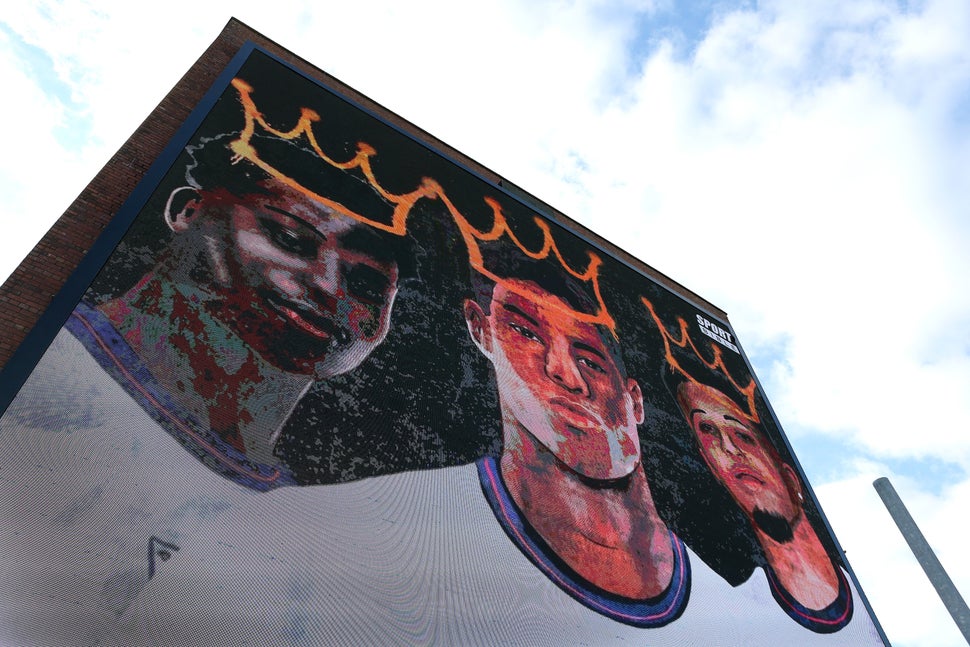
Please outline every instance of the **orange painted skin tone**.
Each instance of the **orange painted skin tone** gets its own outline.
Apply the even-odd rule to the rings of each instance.
[[[642,599],[658,595],[668,586],[672,573],[672,548],[667,528],[657,514],[642,465],[636,425],[643,421],[642,395],[636,381],[623,377],[595,325],[577,320],[563,301],[526,281],[509,281],[495,286],[488,314],[475,301],[465,301],[466,321],[473,340],[495,369],[502,413],[504,446],[500,464],[504,481],[517,505],[550,547],[580,575],[600,588],[629,598]],[[601,482],[604,487],[591,487],[590,481]]]
[[[838,596],[838,579],[831,560],[803,512],[800,481],[791,467],[782,461],[760,428],[749,420],[732,400],[716,389],[692,382],[686,382],[678,388],[677,400],[694,433],[699,450],[714,477],[725,487],[741,509],[750,520],[768,561],[784,587],[804,606],[817,610],[827,607]],[[791,541],[779,542],[764,532],[753,520],[755,509],[781,516],[791,525],[793,534]]]

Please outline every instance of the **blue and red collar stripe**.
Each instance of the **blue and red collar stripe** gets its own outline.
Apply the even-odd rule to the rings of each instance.
[[[817,633],[832,633],[838,631],[847,625],[851,620],[853,612],[853,604],[851,592],[846,578],[841,569],[834,565],[838,581],[838,593],[836,599],[822,610],[813,610],[801,604],[784,588],[771,567],[765,564],[765,573],[768,580],[773,597],[785,613],[803,627]]]
[[[690,590],[690,565],[685,545],[670,531],[673,554],[673,572],[670,584],[664,592],[654,598],[640,600],[622,597],[603,590],[584,579],[555,554],[527,521],[512,499],[503,481],[495,459],[487,457],[478,461],[477,466],[481,485],[486,498],[496,518],[511,541],[547,578],[581,604],[609,618],[633,626],[646,628],[663,626],[678,618],[686,607]]]
[[[277,467],[260,464],[247,459],[243,454],[202,427],[191,415],[180,407],[158,383],[152,374],[125,340],[98,310],[83,302],[74,310],[65,325],[105,371],[134,399],[145,412],[199,460],[225,477],[252,489],[263,491],[295,483],[288,472]]]

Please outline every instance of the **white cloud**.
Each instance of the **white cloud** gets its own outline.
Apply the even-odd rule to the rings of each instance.
[[[0,193],[3,197],[6,232],[5,251],[0,257],[0,278],[12,272],[33,245],[40,239],[56,218],[76,195],[82,185],[61,182],[63,176],[79,178],[85,171],[76,152],[64,149],[55,134],[56,129],[68,127],[69,116],[63,103],[45,94],[22,66],[18,65],[11,55],[14,45],[10,36],[0,31],[0,76],[3,80],[4,95],[2,123],[5,127],[4,154],[0,156]]]
[[[953,646],[963,644],[962,636],[870,483],[879,476],[888,476],[954,583],[964,593],[970,589],[970,562],[966,559],[963,532],[954,532],[954,522],[965,516],[966,498],[970,493],[970,479],[952,486],[935,496],[927,493],[921,484],[892,474],[886,466],[860,461],[853,472],[840,481],[816,488],[819,499],[838,535],[852,568],[862,583],[868,599],[894,645],[904,647],[911,645],[930,646]]]
[[[966,95],[969,52],[954,30],[928,24],[930,16],[899,16],[888,4],[820,6],[810,15],[787,4],[762,12],[738,11],[714,26],[691,59],[678,60],[669,46],[656,51],[624,97],[602,113],[592,115],[575,137],[559,132],[559,160],[577,153],[584,166],[573,174],[583,191],[564,185],[565,210],[733,313],[742,340],[755,345],[786,338],[785,370],[764,375],[782,419],[823,432],[851,436],[877,454],[934,456],[970,462],[970,437],[955,431],[970,428],[970,374],[962,331],[970,313],[970,303],[962,279],[970,270],[964,250],[970,241],[963,214],[970,189],[940,181],[968,164],[966,136],[955,142],[948,114]],[[920,48],[915,22],[944,41],[932,48]],[[955,16],[939,15],[949,26]]]

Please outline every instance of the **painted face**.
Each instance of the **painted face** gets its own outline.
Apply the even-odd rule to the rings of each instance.
[[[207,295],[207,308],[267,362],[283,370],[323,379],[355,369],[386,338],[390,313],[397,290],[398,267],[384,248],[377,233],[366,225],[340,215],[273,179],[260,182],[263,191],[239,198],[222,189],[202,192],[186,233],[195,227],[204,238],[207,285],[199,285]]]
[[[595,326],[575,319],[564,302],[528,282],[517,281],[495,287],[486,326],[488,339],[479,345],[494,365],[503,413],[513,419],[569,469],[589,478],[600,480],[619,478],[632,472],[639,462],[640,450],[636,425],[643,421],[642,395],[636,382],[622,376]]]
[[[683,383],[678,390],[678,400],[693,429],[700,452],[712,473],[725,487],[749,518],[758,510],[782,517],[788,521],[794,520],[800,510],[792,490],[796,478],[790,468],[782,464],[767,447],[767,440],[761,431],[744,417],[737,405],[719,391],[707,386],[691,383]]]

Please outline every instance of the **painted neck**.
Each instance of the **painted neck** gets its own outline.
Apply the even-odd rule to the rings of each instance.
[[[518,423],[505,415],[504,447],[500,465],[504,482],[517,506],[554,552],[582,577],[602,589],[633,599],[646,599],[661,594],[671,582],[673,550],[668,530],[657,514],[648,483],[642,467],[638,465],[628,478],[601,484],[594,483],[570,470]]]
[[[234,333],[209,314],[191,286],[170,281],[155,273],[149,273],[125,295],[101,305],[99,309],[112,323],[166,391],[203,425],[254,460],[268,464],[275,464],[274,448],[283,425],[312,383],[310,377],[286,373],[270,366],[249,349]]]
[[[838,577],[832,561],[804,513],[800,512],[793,524],[793,538],[787,542],[778,542],[757,528],[756,534],[765,554],[767,560],[782,586],[801,604],[810,609],[819,610],[824,609],[838,597]]]

